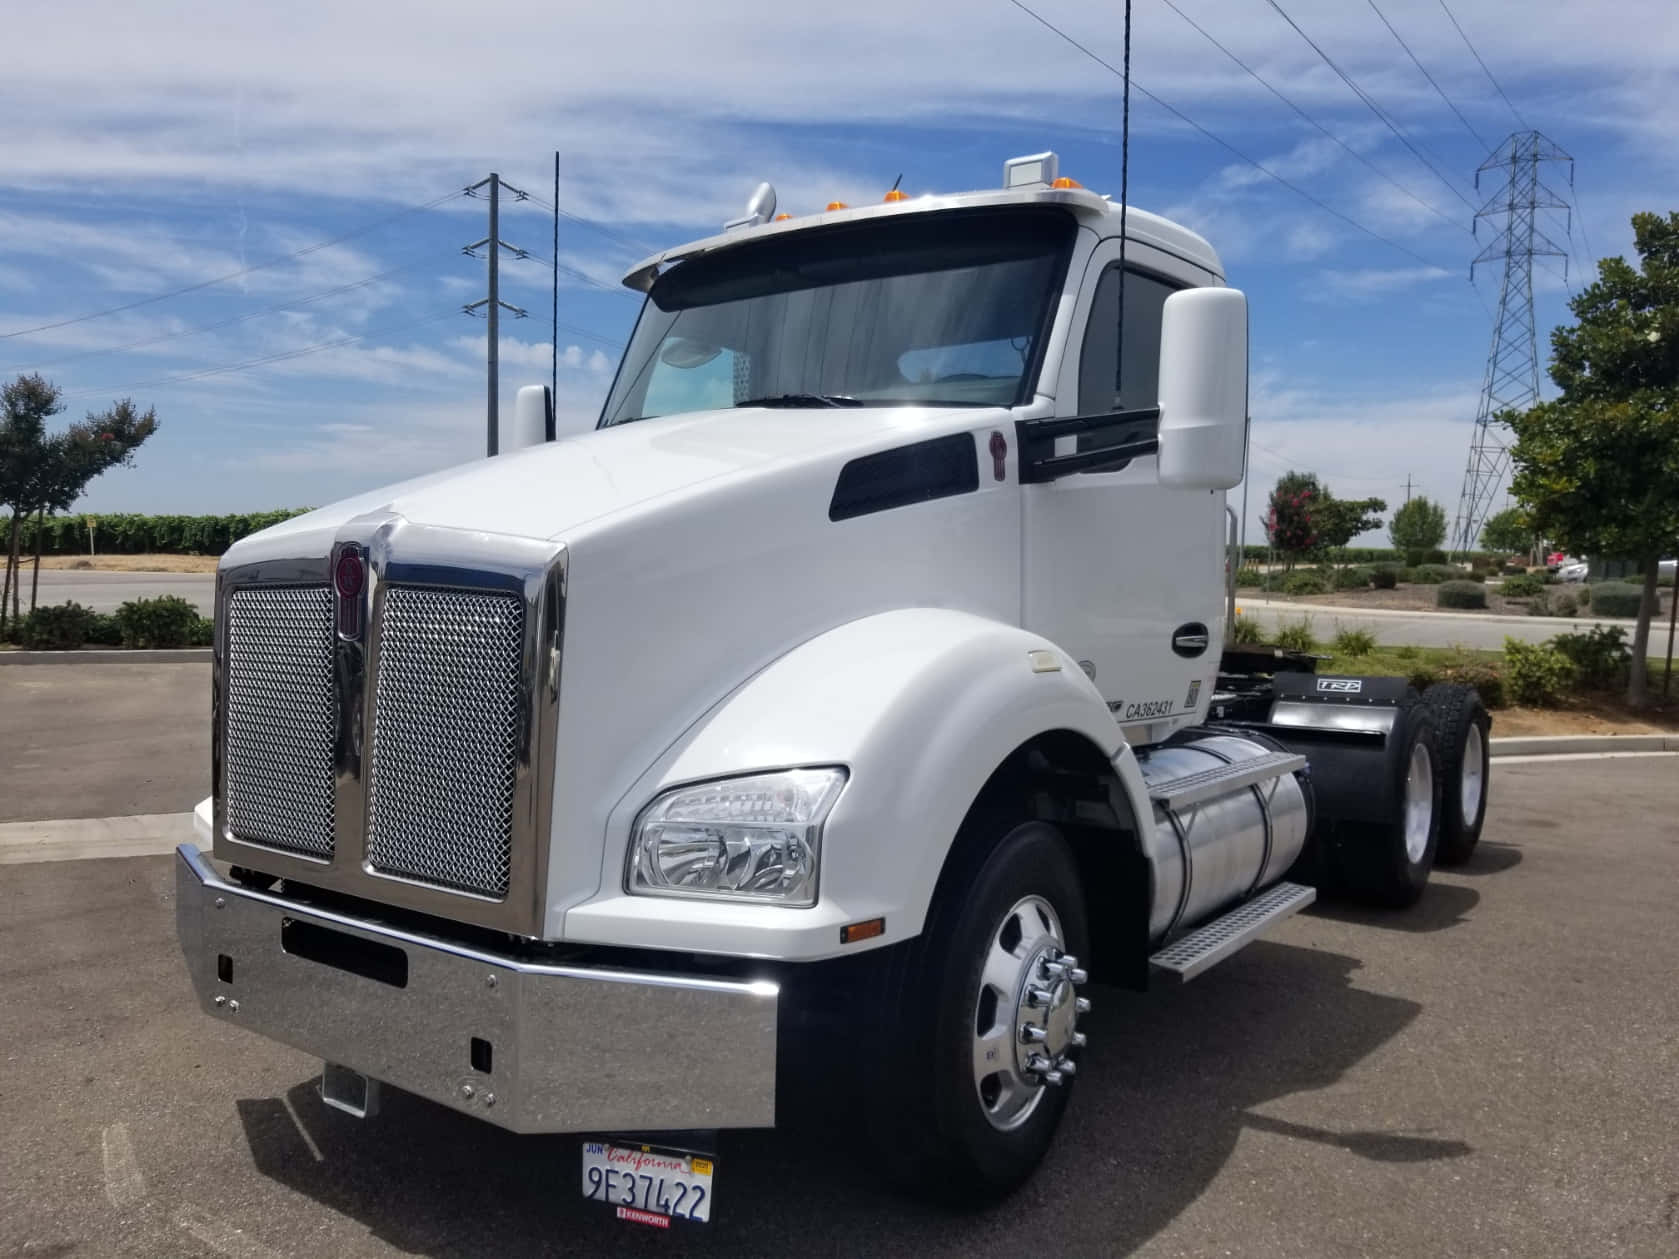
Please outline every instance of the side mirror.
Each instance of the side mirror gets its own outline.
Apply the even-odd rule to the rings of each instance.
[[[1226,288],[1197,288],[1174,293],[1165,300],[1161,338],[1159,381],[1160,410],[1158,467],[1160,483],[1177,488],[1212,490],[1228,489],[1239,483],[1244,475],[1247,431],[1248,354],[1247,302],[1242,291]]]
[[[499,448],[505,453],[552,441],[555,437],[553,401],[549,385],[533,385],[521,388],[516,396],[511,429]]]

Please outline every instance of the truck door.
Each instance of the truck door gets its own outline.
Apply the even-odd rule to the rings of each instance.
[[[1133,742],[1154,741],[1205,712],[1220,653],[1223,632],[1224,494],[1166,488],[1160,485],[1153,453],[1023,487],[1023,622],[1080,661]],[[1056,384],[1056,417],[1083,416],[1156,406],[1162,306],[1169,293],[1212,278],[1141,242],[1128,242],[1123,351],[1119,345],[1118,241],[1105,241],[1091,254],[1075,309],[1074,329]],[[1151,435],[1158,421],[1148,420],[1126,430],[1059,438],[1057,455],[1111,445]],[[1116,394],[1115,356],[1123,367]]]

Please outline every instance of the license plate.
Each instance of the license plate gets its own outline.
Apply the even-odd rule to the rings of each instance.
[[[582,1194],[587,1199],[615,1206],[618,1218],[666,1228],[672,1218],[704,1223],[709,1221],[715,1160],[705,1155],[641,1145],[623,1146],[602,1142],[584,1142],[582,1164]]]

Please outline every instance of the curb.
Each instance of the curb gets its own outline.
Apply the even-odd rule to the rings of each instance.
[[[173,649],[80,649],[72,651],[0,651],[0,666],[12,665],[115,664],[168,664],[211,663],[213,650],[207,647]]]
[[[1246,608],[1298,612],[1304,614],[1344,615],[1366,617],[1472,621],[1486,623],[1539,625],[1552,624],[1562,629],[1603,626],[1628,628],[1635,624],[1635,618],[1612,618],[1587,616],[1537,618],[1532,616],[1420,609],[1369,608],[1346,605],[1314,604],[1274,600],[1242,599],[1238,591],[1237,604]]]
[[[1679,734],[1659,734],[1608,735],[1516,736],[1490,739],[1490,754],[1493,758],[1522,756],[1612,752],[1679,752]]]

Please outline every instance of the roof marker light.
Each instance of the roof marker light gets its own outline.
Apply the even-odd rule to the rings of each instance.
[[[1054,179],[1051,184],[1051,188],[1062,189],[1079,189],[1084,186],[1077,181],[1069,177],[1062,176]]]
[[[791,214],[783,212],[775,215],[772,221],[783,221],[791,219],[793,217]]]
[[[829,211],[833,211],[842,210],[848,208],[846,203],[837,200],[829,203],[825,208]]]
[[[883,199],[884,202],[889,203],[901,202],[907,199],[905,194],[901,189],[893,188],[886,193]]]

